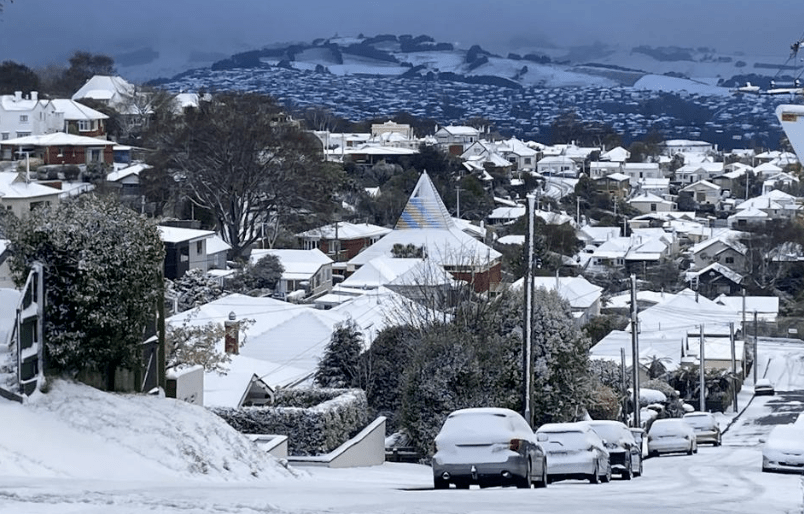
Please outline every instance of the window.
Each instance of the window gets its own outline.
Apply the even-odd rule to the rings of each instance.
[[[734,262],[734,257],[730,256],[726,256],[728,257],[725,257],[725,263],[728,264],[733,264]]]
[[[697,194],[696,192],[696,201],[698,202],[702,202],[706,201],[706,194],[702,192],[698,192]]]
[[[308,239],[304,239],[302,242],[302,246],[304,250],[310,250],[314,249],[318,247],[318,241],[316,240]]]
[[[20,123],[27,123],[28,121],[28,115],[20,115],[19,119]]]
[[[196,244],[196,253],[200,255],[201,254],[203,253],[204,249],[203,241],[197,241]]]
[[[10,135],[9,132],[3,132],[0,136],[0,140],[8,140]]]
[[[328,253],[331,254],[335,254],[339,253],[340,249],[340,241],[336,240],[331,240],[333,241],[329,241],[329,246]]]
[[[91,120],[79,120],[78,123],[78,130],[81,132],[86,132],[94,130],[94,122]]]
[[[524,164],[529,165],[531,164],[531,158],[527,158],[527,156],[524,160]]]
[[[16,133],[16,137],[26,137],[31,135],[31,132],[25,131],[17,131]]]
[[[653,203],[651,203],[650,208],[651,211],[654,212],[657,210],[657,204]]]

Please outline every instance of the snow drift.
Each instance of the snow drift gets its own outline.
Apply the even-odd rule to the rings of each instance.
[[[0,475],[122,480],[197,479],[218,481],[280,480],[298,475],[274,457],[261,451],[250,441],[206,409],[177,400],[152,396],[113,394],[103,392],[84,385],[62,380],[52,381],[48,392],[35,394],[25,406],[0,399],[0,417],[3,433],[0,443]]]

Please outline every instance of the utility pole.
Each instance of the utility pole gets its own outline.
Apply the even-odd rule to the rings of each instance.
[[[627,391],[627,386],[626,363],[625,348],[621,346],[620,350],[621,364],[621,389],[624,395]],[[623,417],[627,416],[626,415],[627,409],[627,400],[623,400]],[[627,418],[622,420],[627,423]]]
[[[741,331],[744,342],[743,359],[743,379],[745,379],[747,372],[747,364],[745,356],[745,346],[748,340],[747,334],[746,313],[746,291],[744,287],[742,290],[742,320]]]
[[[457,186],[456,187],[456,202],[457,206],[456,213],[456,218],[460,218],[460,191],[463,189]]]
[[[754,349],[753,378],[755,384],[758,376],[758,370],[757,372],[758,364],[758,329],[757,312],[758,311],[754,310]]]
[[[523,319],[524,329],[523,368],[523,396],[524,416],[528,425],[532,427],[531,399],[532,363],[532,323],[533,311],[532,307],[533,295],[533,271],[534,237],[535,199],[535,195],[527,194],[528,218],[528,241],[524,282],[525,291],[524,300],[524,315]]]
[[[736,356],[735,339],[734,322],[730,322],[730,344],[731,350],[732,372],[732,384],[736,384],[737,380],[736,369]],[[733,406],[734,412],[738,412],[738,393],[736,387],[733,387]]]
[[[699,409],[702,413],[706,411],[705,399],[706,395],[705,378],[705,348],[704,325],[700,324],[700,343],[699,356],[700,380]]]
[[[631,276],[632,288],[631,295],[632,317],[631,329],[632,341],[632,373],[634,422],[633,426],[636,428],[641,428],[640,412],[639,371],[639,354],[638,333],[639,321],[638,323],[637,300],[636,277],[633,273]]]

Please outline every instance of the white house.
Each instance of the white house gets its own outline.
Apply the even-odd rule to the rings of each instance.
[[[722,191],[720,187],[707,180],[700,180],[681,189],[680,192],[682,192],[690,194],[697,205],[714,205],[716,210],[720,203]]]
[[[677,205],[673,202],[667,200],[648,192],[644,192],[628,200],[629,205],[634,208],[645,214],[656,212],[667,212],[677,210]]]
[[[25,173],[7,172],[0,172],[0,208],[10,211],[19,218],[39,206],[58,204],[62,190],[27,180]]]
[[[574,160],[567,156],[560,156],[544,157],[537,162],[537,172],[542,175],[549,176],[560,176],[564,177],[577,178],[578,174],[578,168]]]
[[[469,145],[480,139],[480,131],[474,127],[464,126],[444,126],[435,131],[434,137],[438,145],[445,149],[450,153],[454,155],[459,155],[464,152]]]
[[[647,163],[624,163],[622,173],[629,177],[629,182],[633,188],[638,185],[642,180],[649,179],[663,179],[664,177],[663,171],[659,168],[659,163]]]
[[[274,289],[274,296],[283,299],[299,300],[310,297],[314,298],[327,293],[332,289],[332,268],[333,260],[317,248],[307,250],[283,249],[270,249],[252,250],[250,258],[251,263],[254,264],[266,255],[273,255],[278,258],[284,269],[281,279]]]
[[[39,100],[37,91],[32,91],[26,99],[21,92],[17,91],[12,95],[0,95],[0,141],[29,136],[46,134],[62,130],[64,126],[64,120],[63,113],[58,112],[52,102],[48,100]]]

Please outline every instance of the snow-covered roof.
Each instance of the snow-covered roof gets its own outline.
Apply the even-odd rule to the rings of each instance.
[[[395,258],[386,256],[382,256],[371,260],[363,265],[341,283],[342,287],[365,288],[375,288],[390,283],[400,276],[406,273],[421,263],[424,259],[408,258]]]
[[[143,170],[151,168],[151,166],[144,163],[137,163],[131,165],[124,168],[116,169],[108,174],[107,175],[106,180],[109,182],[115,182],[123,179],[132,175],[138,176]]]
[[[658,196],[652,193],[648,192],[643,192],[627,201],[629,204],[636,203],[648,203],[667,204],[671,204],[673,203]]]
[[[252,250],[250,257],[251,264],[255,264],[262,258],[267,255],[273,255],[277,257],[281,263],[284,269],[282,278],[288,280],[303,280],[308,278],[315,274],[322,266],[334,262],[333,260],[317,248],[310,249],[312,250],[290,249],[258,249]]]
[[[590,283],[582,276],[575,277],[533,277],[534,287],[547,289],[549,291],[556,290],[563,299],[567,300],[573,309],[586,309],[596,302],[601,296],[603,288]],[[510,286],[515,289],[521,289],[524,285],[524,278],[520,278]]]
[[[47,134],[26,136],[0,141],[0,145],[45,147],[50,146],[107,146],[117,144],[113,141],[58,132]]]
[[[3,199],[28,199],[52,196],[57,196],[61,194],[60,190],[34,182],[27,182],[23,174],[19,174],[15,172],[0,172],[0,202]]]
[[[212,255],[223,252],[228,252],[232,247],[227,243],[218,235],[214,234],[213,236],[206,240],[206,251],[207,255]]]
[[[51,101],[56,111],[64,114],[64,119],[69,121],[86,120],[99,120],[108,119],[107,115],[71,99],[53,99]]]
[[[699,180],[681,189],[681,191],[696,191],[702,188],[720,191],[721,187],[706,180]]]
[[[338,222],[310,230],[296,235],[299,237],[314,238],[332,240],[336,239],[343,240],[347,240],[378,237],[387,234],[392,229],[367,223],[357,224],[347,222]]]
[[[741,284],[744,278],[741,274],[718,262],[715,262],[698,271],[690,271],[686,272],[686,281],[690,281],[695,277],[700,277],[713,272],[720,274],[737,284]]]
[[[654,358],[660,359],[667,370],[672,371],[679,367],[681,359],[681,350],[685,337],[682,333],[639,333],[639,357],[640,365],[644,366]],[[625,359],[627,368],[632,366],[632,341],[630,332],[616,330],[611,332],[590,349],[590,358],[611,361],[621,363],[621,349],[625,349]]]
[[[776,322],[775,321],[779,311],[779,297],[775,296],[733,296],[719,295],[714,301],[719,304],[731,309],[736,313],[743,313],[743,304],[745,307],[745,312],[749,315],[756,311],[760,320]]]
[[[193,229],[159,225],[158,228],[162,241],[167,243],[190,242],[210,238],[215,235],[215,231]]]
[[[520,218],[526,214],[526,207],[522,206],[517,206],[515,207],[500,207],[496,208],[489,214],[488,218],[492,220],[512,220]]]
[[[630,158],[630,152],[624,148],[620,146],[601,154],[600,158],[604,160],[616,162],[623,162]]]

